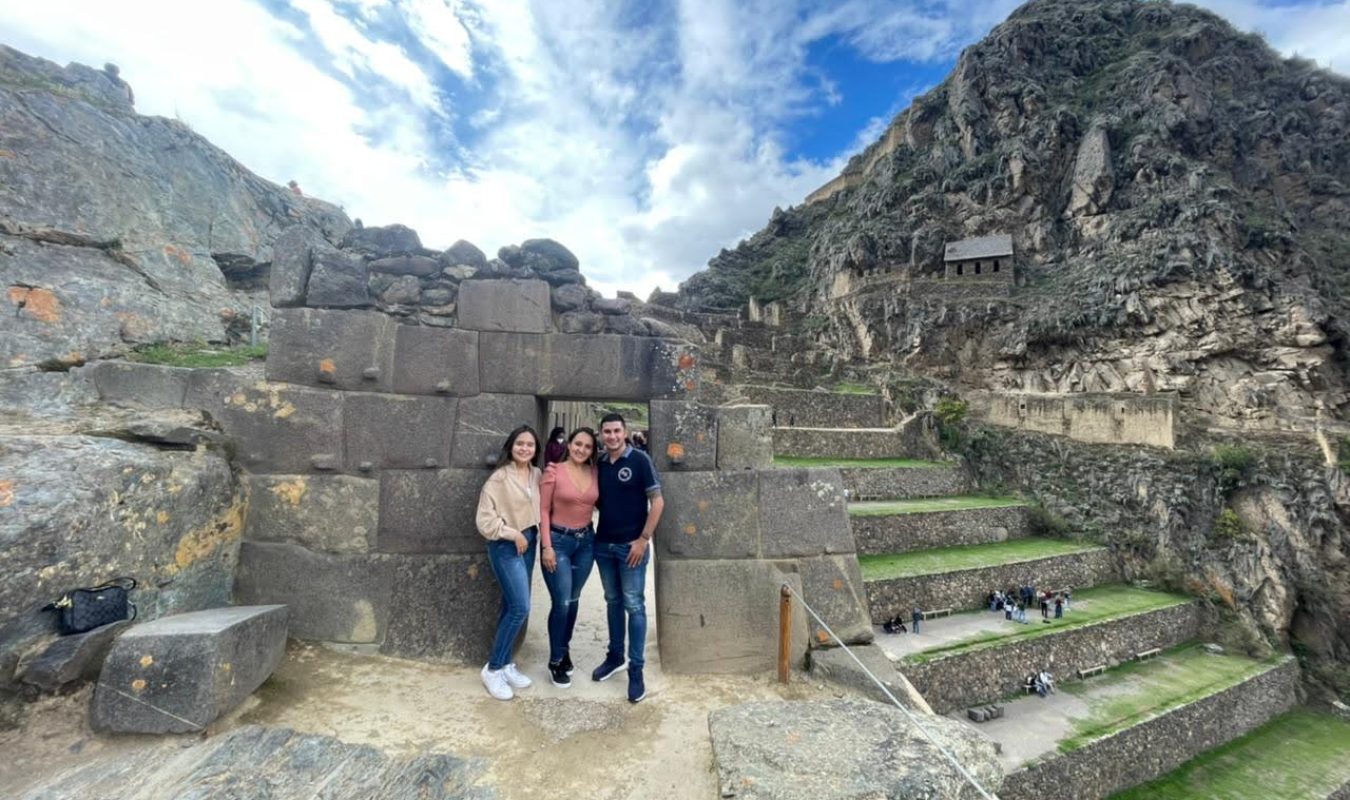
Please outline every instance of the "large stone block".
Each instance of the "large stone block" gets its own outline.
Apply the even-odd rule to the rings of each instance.
[[[485,551],[481,550],[479,555],[421,557],[407,556],[390,557],[393,579],[393,605],[399,612],[391,616],[381,651],[396,656],[458,661],[478,665],[486,661],[495,631],[501,592]]]
[[[656,562],[658,627],[662,670],[672,673],[753,673],[776,668],[781,587],[785,581],[800,593],[800,576],[784,572],[775,564],[759,560],[703,561],[658,558]],[[791,659],[800,665],[808,646],[806,619],[798,604],[793,605]]]
[[[522,424],[529,424],[539,432],[541,415],[540,403],[534,396],[527,394],[482,394],[460,399],[450,465],[457,467],[480,469],[494,463],[509,432]]]
[[[273,316],[266,370],[268,379],[314,386],[372,391],[387,391],[392,385],[394,343],[397,323],[384,314],[373,311],[352,311],[309,309],[276,309]]]
[[[538,280],[468,280],[461,285],[458,308],[458,325],[466,330],[541,333],[549,330],[551,321],[549,286],[546,282]]]
[[[235,586],[235,600],[241,603],[282,603],[290,609],[290,633],[297,638],[332,642],[371,643],[378,641],[388,619],[391,588],[389,564],[380,556],[351,554],[345,555],[319,554],[294,545],[242,542]]]
[[[476,529],[475,514],[480,490],[489,473],[481,469],[447,469],[443,470],[390,470],[380,474],[378,550],[388,553],[437,553],[480,554],[484,552],[485,541]]]
[[[826,468],[772,469],[758,471],[760,505],[766,512],[761,515],[761,541],[763,558],[773,558],[843,553],[851,553],[855,551],[839,470]]]
[[[304,225],[293,225],[285,230],[273,244],[273,255],[269,278],[269,295],[271,305],[275,307],[290,307],[304,305],[306,290],[311,273],[313,248],[318,244],[326,244],[318,232]]]
[[[655,538],[660,557],[695,559],[733,559],[754,558],[759,555],[759,526],[760,510],[757,476],[753,473],[700,472],[674,473],[662,475],[665,508]]]
[[[194,371],[189,384],[187,404],[203,410],[217,422],[235,445],[235,462],[253,472],[294,474],[341,469],[343,453],[343,393],[261,382],[228,370]]]
[[[162,734],[196,732],[235,707],[268,678],[284,656],[287,633],[287,608],[279,605],[211,609],[166,617],[134,626],[115,641],[102,669],[92,705],[91,726],[101,732]]]
[[[694,402],[682,400],[652,400],[650,404],[651,457],[661,472],[672,471],[711,470],[716,468],[718,433],[715,409]]]
[[[306,305],[313,307],[348,308],[366,307],[374,304],[368,288],[369,274],[364,258],[359,255],[345,252],[326,244],[320,244],[311,251],[311,266],[305,297]]]
[[[851,554],[798,559],[798,565],[804,598],[844,644],[865,644],[874,640],[866,594],[857,558]],[[833,647],[839,644],[812,618],[809,622],[812,647]]]
[[[560,398],[625,400],[678,399],[696,396],[698,387],[697,350],[693,345],[672,340],[618,335],[483,333],[480,338],[481,387],[484,391],[537,395]]]
[[[718,427],[717,456],[717,470],[747,470],[772,468],[773,462],[772,409],[768,406],[756,405],[721,406],[717,409]]]
[[[394,358],[393,390],[405,394],[434,394],[460,396],[477,395],[479,391],[478,334],[472,331],[405,325],[399,325],[397,331]]]
[[[184,402],[191,370],[157,365],[115,361],[103,361],[88,367],[100,399],[108,403],[149,408],[181,408]]]
[[[16,672],[16,678],[20,683],[48,692],[64,691],[80,681],[96,679],[114,639],[134,623],[130,620],[122,620],[82,633],[60,636],[33,656],[22,660]]]
[[[344,414],[346,464],[348,471],[368,472],[375,469],[442,468],[449,464],[457,400],[452,398],[414,397],[407,396],[353,393],[346,398]]]
[[[296,544],[314,551],[336,553],[359,553],[371,550],[376,531],[379,501],[379,481],[338,475],[252,475],[244,478],[249,498],[248,514],[244,531],[245,538],[254,541]]]

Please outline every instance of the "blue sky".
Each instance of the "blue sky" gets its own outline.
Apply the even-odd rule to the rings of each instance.
[[[962,48],[983,36],[1018,4],[1010,0],[672,0],[660,3],[595,0],[236,0],[93,3],[76,0],[0,0],[0,42],[58,62],[117,63],[135,91],[139,112],[180,118],[264,177],[280,183],[295,178],[307,193],[336,202],[368,224],[409,223],[435,248],[466,238],[491,253],[504,244],[547,235],[574,249],[590,282],[602,291],[668,289],[703,267],[710,256],[763,226],[774,206],[789,206],[838,173],[848,157],[878,137],[893,116],[946,75]],[[1350,0],[1204,0],[1240,28],[1261,31],[1274,46],[1344,72],[1350,61]]]

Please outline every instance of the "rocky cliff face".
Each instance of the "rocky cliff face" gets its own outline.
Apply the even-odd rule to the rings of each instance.
[[[166,340],[222,341],[253,304],[248,292],[265,286],[273,241],[284,227],[299,224],[336,241],[352,226],[340,209],[262,180],[178,121],[136,115],[129,88],[114,74],[74,64],[64,68],[0,45],[0,289],[7,312],[0,316],[0,368],[67,364],[123,352],[137,344]]]

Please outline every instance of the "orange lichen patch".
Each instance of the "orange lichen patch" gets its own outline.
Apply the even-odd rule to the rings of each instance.
[[[470,564],[467,569],[467,573],[468,577],[472,579],[478,577],[479,569],[477,564]]]
[[[683,529],[684,533],[691,536],[695,535],[697,532],[697,526],[691,523],[685,525]]]
[[[289,401],[283,401],[273,414],[273,417],[277,419],[285,419],[294,414],[297,408]]]
[[[19,308],[23,315],[39,321],[51,323],[59,321],[61,314],[59,299],[49,290],[40,288],[19,286],[10,286],[7,291],[7,296],[11,303]]]
[[[158,524],[163,525],[169,521],[170,517],[169,513],[165,511],[161,510],[156,513],[156,520]]]
[[[696,387],[696,382],[693,380],[689,380],[685,382],[684,387],[687,391],[694,391]]]
[[[199,529],[190,532],[179,541],[173,563],[167,566],[166,573],[172,575],[197,563],[217,553],[221,547],[239,539],[242,533],[243,525],[244,507],[242,503],[236,502],[218,518]]]
[[[181,264],[186,265],[190,263],[192,258],[191,253],[187,250],[172,244],[168,244],[163,247],[164,256],[178,260]]]
[[[336,368],[334,361],[330,358],[325,358],[320,361],[319,366],[319,372],[330,375],[335,374]]]
[[[692,368],[695,364],[695,359],[693,355],[688,353],[680,354],[678,361],[678,369],[685,370]]]
[[[697,507],[700,512],[706,512],[710,505],[709,501],[705,499],[701,499],[696,503]]]
[[[0,508],[6,507],[12,504],[15,499],[14,484],[12,480],[7,479],[5,480],[0,480]]]
[[[271,487],[271,492],[280,500],[293,507],[298,507],[301,500],[307,492],[307,481],[302,477],[292,481],[284,481]]]
[[[0,158],[11,159],[17,159],[17,154],[11,150],[0,149]]]
[[[673,459],[682,459],[685,455],[685,450],[682,444],[677,442],[672,442],[667,445],[666,452],[667,457]]]
[[[844,584],[842,579],[836,578],[833,583],[834,590],[838,591],[844,589]]]
[[[140,693],[146,688],[147,682],[143,679],[137,679],[131,682],[131,687],[134,692]]]
[[[152,655],[147,654],[143,656],[139,659],[139,663],[141,667],[149,667],[154,663],[154,659]]]
[[[824,643],[828,642],[829,637],[827,633],[823,630],[816,631],[816,636],[819,642]]]

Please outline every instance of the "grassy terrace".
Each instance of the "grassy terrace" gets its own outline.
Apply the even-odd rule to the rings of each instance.
[[[1135,725],[1152,716],[1188,704],[1226,689],[1268,669],[1281,659],[1278,655],[1262,662],[1241,656],[1209,654],[1195,643],[1170,650],[1153,660],[1129,663],[1108,671],[1104,676],[1064,685],[1061,690],[1076,695],[1087,703],[1089,711],[1086,717],[1073,720],[1071,732],[1057,744],[1060,751],[1069,752],[1102,737]]]
[[[858,468],[902,468],[925,469],[949,467],[953,464],[943,462],[909,459],[853,459],[843,458],[776,456],[774,460],[774,467],[809,467]]]
[[[140,348],[126,357],[129,361],[178,367],[207,368],[241,366],[253,360],[265,359],[267,352],[267,344],[233,347],[196,342],[192,343],[159,343]]]
[[[1097,545],[1052,539],[1024,538],[989,544],[935,549],[888,555],[858,556],[864,582],[994,566],[1070,554],[1096,549]]]
[[[1114,796],[1112,800],[1206,800],[1219,797],[1235,800],[1265,800],[1269,798],[1323,798],[1350,779],[1350,723],[1334,716],[1305,709],[1297,709],[1240,738],[1199,756],[1168,775]]]
[[[989,508],[995,508],[1026,505],[1021,499],[1013,497],[992,497],[969,495],[927,498],[911,500],[875,501],[849,503],[848,514],[855,516],[884,516],[898,514],[921,513]]]
[[[1122,585],[1107,585],[1076,591],[1073,597],[1072,610],[1062,619],[1053,620],[1051,625],[1043,625],[1037,613],[1028,612],[1032,624],[1007,623],[997,631],[984,632],[912,655],[904,659],[905,663],[916,664],[1027,640],[1187,603],[1190,597]],[[970,614],[991,614],[995,612],[979,611]]]

